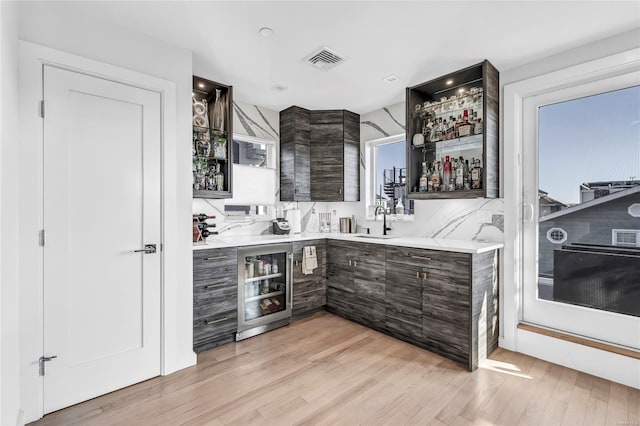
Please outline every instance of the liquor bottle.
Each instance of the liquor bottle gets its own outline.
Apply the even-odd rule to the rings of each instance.
[[[194,214],[193,217],[193,222],[203,222],[207,219],[214,219],[217,217],[215,216],[211,215],[207,215],[202,213],[200,214]]]
[[[464,189],[466,190],[470,190],[471,188],[471,175],[469,165],[469,160],[465,160],[465,166]]]
[[[450,116],[449,120],[449,124],[447,128],[447,139],[451,139],[455,138],[456,123],[456,119],[452,116]]]
[[[214,175],[215,185],[215,190],[220,191],[224,191],[224,176],[222,172],[220,170],[220,165],[218,162],[216,165],[216,170]]]
[[[434,160],[434,165],[431,178],[433,189],[433,191],[440,191],[441,176],[440,175],[440,162]]]
[[[443,128],[442,117],[440,117],[437,124],[434,127],[432,134],[431,141],[433,142],[437,142],[442,140],[443,138]]]
[[[446,156],[445,159],[443,167],[443,191],[449,191],[450,189],[450,183],[452,175],[451,174],[452,170],[451,169],[451,164],[449,156]]]
[[[460,155],[459,159],[456,164],[455,174],[456,178],[455,179],[455,189],[458,190],[463,190],[464,188],[464,163],[462,155],[461,157]]]
[[[430,116],[426,121],[425,119],[425,124],[422,130],[423,132],[424,138],[424,142],[426,143],[431,142],[432,135],[434,126],[434,123]]]
[[[482,189],[482,168],[481,164],[480,159],[475,159],[473,162],[473,168],[471,172],[471,189]]]
[[[477,118],[476,125],[475,124],[474,134],[482,134],[483,132],[483,125],[482,118]]]
[[[420,178],[419,179],[419,192],[427,192],[428,188],[428,182],[429,180],[426,162],[422,162],[422,174]]]
[[[471,127],[469,123],[468,110],[469,109],[464,109],[463,111],[462,124],[458,127],[459,137],[469,136],[470,135]]]

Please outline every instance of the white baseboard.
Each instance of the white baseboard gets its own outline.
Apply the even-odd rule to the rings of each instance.
[[[518,329],[517,334],[517,352],[522,353],[573,369],[635,388],[640,390],[640,360],[625,356],[558,339],[540,334]]]

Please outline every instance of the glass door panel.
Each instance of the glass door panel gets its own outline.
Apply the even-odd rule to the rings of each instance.
[[[523,321],[635,348],[640,347],[640,92],[638,72],[627,75],[543,94],[525,99],[523,104],[524,158],[523,176],[525,187],[523,196],[525,205],[532,214],[532,220],[524,224],[524,270]]]
[[[245,322],[286,310],[287,292],[286,278],[287,274],[287,252],[244,256],[243,260],[244,264],[244,316]]]

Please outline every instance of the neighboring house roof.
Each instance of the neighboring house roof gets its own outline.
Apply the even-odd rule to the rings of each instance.
[[[608,195],[588,201],[584,203],[578,204],[542,217],[538,220],[541,222],[557,218],[558,217],[574,213],[578,211],[615,200],[636,193],[640,193],[640,186],[634,186],[634,187],[624,190],[612,193]]]
[[[548,193],[542,190],[539,190],[539,201],[540,205],[544,205],[544,206],[548,205],[555,206],[567,207],[567,205],[566,204],[552,198],[548,196]]]

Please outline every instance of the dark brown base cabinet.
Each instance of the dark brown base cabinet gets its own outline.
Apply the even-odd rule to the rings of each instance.
[[[485,358],[498,346],[498,300],[497,251],[479,254],[471,254],[335,241],[328,241],[328,271],[327,310],[331,312],[434,352],[465,365],[471,371],[476,369],[479,361]]]
[[[325,309],[330,312],[431,351],[463,364],[471,371],[498,346],[498,250],[474,254],[430,250],[346,241],[318,239],[293,243],[293,291],[292,322]],[[194,281],[194,351],[200,352],[235,340],[238,322],[237,314],[238,300],[237,247],[194,251],[193,257]],[[304,246],[316,246],[318,265],[312,274],[302,275],[303,250]]]
[[[385,300],[384,259],[384,245],[329,240],[327,246],[328,256],[327,275],[327,310],[331,312],[360,323],[377,330],[384,331]]]
[[[326,240],[321,239],[293,243],[293,297],[292,316],[293,320],[301,319],[314,313],[323,310],[326,304],[326,267],[327,263],[326,252]],[[313,273],[306,275],[302,273],[303,248],[307,246],[314,246],[316,249],[316,254],[318,267],[314,269]]]
[[[193,348],[196,353],[230,342],[234,341],[238,323],[237,316],[238,302],[237,247],[227,248],[200,250],[193,252],[193,302],[194,306],[193,319]]]

